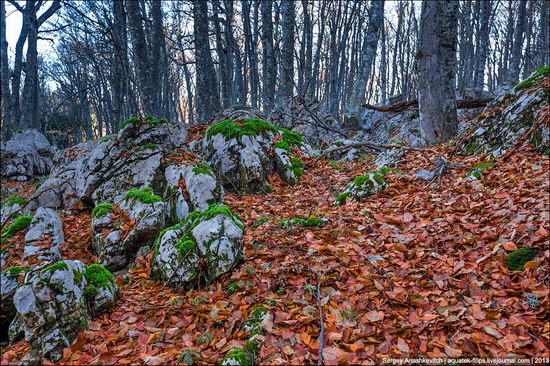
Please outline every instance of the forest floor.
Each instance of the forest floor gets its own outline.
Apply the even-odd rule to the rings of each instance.
[[[408,151],[396,170],[387,176],[390,186],[383,191],[360,202],[350,201],[342,206],[331,206],[334,198],[354,176],[367,172],[372,167],[368,160],[346,163],[322,160],[315,166],[306,159],[308,168],[297,186],[287,186],[272,176],[273,192],[265,195],[226,195],[224,202],[243,218],[246,226],[244,263],[206,288],[179,293],[149,279],[149,256],[138,258],[136,266],[129,271],[129,282],[117,276],[122,293],[114,310],[95,319],[91,325],[64,354],[63,363],[108,364],[151,364],[219,363],[229,350],[245,344],[248,335],[241,327],[256,305],[265,305],[273,316],[260,338],[262,346],[255,355],[257,364],[293,364],[316,363],[319,356],[320,302],[322,306],[324,334],[324,364],[381,363],[383,358],[421,357],[430,358],[465,358],[469,357],[512,358],[549,357],[548,282],[550,251],[547,246],[550,224],[548,195],[550,160],[525,147],[507,161],[485,171],[480,180],[468,181],[463,176],[487,156],[453,157],[453,163],[463,163],[465,168],[456,168],[432,183],[415,178],[415,170],[431,168],[419,152]],[[91,235],[88,210],[64,216],[66,239],[64,254],[67,259],[94,260],[89,250]],[[531,247],[537,250],[536,258],[521,273],[508,270],[505,255],[517,247]],[[322,228],[282,228],[278,220],[297,217],[315,217],[328,219]],[[17,363],[29,346],[21,342],[2,349],[2,364]],[[537,296],[541,304],[533,309],[526,303],[525,294]],[[432,160],[443,152],[444,146],[427,150]],[[368,257],[377,255],[385,260],[371,263]]]

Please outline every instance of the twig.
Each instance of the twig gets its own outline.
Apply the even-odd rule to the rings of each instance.
[[[367,147],[376,150],[381,151],[384,149],[389,149],[398,148],[420,152],[426,161],[431,164],[435,165],[431,160],[426,154],[426,150],[405,146],[394,144],[377,144],[370,142],[360,142],[336,147],[326,150],[313,161],[314,166],[321,159],[330,154],[334,152],[345,150],[358,147]]]
[[[384,112],[402,112],[411,109],[418,109],[418,100],[416,99],[403,102],[384,106],[378,106],[374,105],[366,104],[361,105],[362,108]],[[492,98],[482,98],[480,99],[467,99],[457,100],[457,109],[464,109],[485,107],[489,103],[494,99]]]
[[[319,311],[320,325],[320,332],[318,340],[319,344],[319,350],[318,361],[317,365],[319,366],[323,365],[323,346],[324,330],[323,309],[322,311],[321,296],[320,289],[321,283],[321,279],[320,279],[317,285],[317,298]]]

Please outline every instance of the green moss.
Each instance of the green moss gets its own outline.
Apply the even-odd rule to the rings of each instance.
[[[251,353],[243,348],[236,348],[229,351],[224,358],[221,365],[232,365],[236,364],[242,366],[253,366],[253,359]]]
[[[107,142],[111,140],[114,140],[114,137],[112,136],[108,136],[110,137],[106,137],[99,139],[99,144]]]
[[[191,233],[191,231],[187,231],[186,234],[179,239],[176,245],[176,247],[178,251],[178,256],[181,257],[187,256],[191,254],[195,249],[197,246],[196,242]]]
[[[297,225],[304,227],[310,228],[315,227],[321,227],[325,225],[325,220],[317,218],[294,218],[289,220],[285,219],[281,219],[279,222],[282,228],[287,229],[291,228],[292,226]]]
[[[495,164],[497,163],[480,163],[475,167],[469,170],[465,175],[465,177],[473,177],[477,179],[480,179],[482,174],[487,169],[492,168],[497,165]]]
[[[112,213],[113,209],[113,205],[109,203],[101,203],[94,207],[93,211],[92,212],[92,217],[96,219],[100,218],[110,213]]]
[[[464,147],[464,152],[468,155],[474,154],[477,151],[479,147],[477,140],[473,140]]]
[[[206,164],[202,163],[198,162],[200,163],[195,163],[192,168],[192,171],[196,174],[204,174],[213,176],[213,174],[211,170]]]
[[[168,123],[167,119],[162,118],[158,119],[152,116],[148,116],[143,120],[144,124],[147,124],[155,126],[162,124]],[[135,126],[139,126],[142,124],[142,120],[138,117],[131,117],[120,124],[119,129],[120,130],[121,130],[127,126],[127,125],[132,124]]]
[[[294,175],[299,180],[304,171],[304,165],[301,159],[294,157],[294,156],[290,158],[290,162],[291,164],[289,168],[291,169]]]
[[[19,196],[13,196],[11,197],[10,197],[0,203],[0,207],[6,206],[10,206],[16,204],[17,204],[20,206],[22,206],[26,204],[27,203],[27,199],[24,198]]]
[[[279,132],[281,135],[282,141],[273,146],[287,150],[293,146],[298,146],[302,145],[303,141],[302,136],[298,132],[294,131],[284,128],[278,128]]]
[[[266,121],[258,118],[244,119],[241,126],[229,119],[223,120],[209,127],[205,135],[209,137],[220,134],[227,140],[241,137],[247,135],[258,135],[269,131],[273,132],[277,132],[277,127]]]
[[[33,217],[29,215],[25,216],[22,216],[17,218],[14,222],[4,229],[2,231],[2,237],[7,238],[9,238],[13,236],[18,232],[22,230],[24,230],[28,228],[31,222]]]
[[[93,285],[88,285],[84,290],[84,295],[86,298],[87,299],[92,299],[97,295],[98,291],[97,287]]]
[[[18,266],[15,266],[2,270],[2,274],[6,274],[10,277],[16,277],[22,272],[26,272],[31,270],[31,268],[24,267]]]
[[[533,260],[535,256],[535,251],[531,248],[521,247],[514,251],[508,255],[508,269],[515,271],[520,271],[524,269],[524,265],[528,262]]]
[[[145,204],[150,204],[158,202],[162,202],[162,198],[159,196],[154,194],[152,187],[143,187],[142,189],[134,188],[131,189],[126,193],[125,198],[126,199],[134,198]]]
[[[534,72],[526,79],[522,81],[517,85],[514,87],[514,91],[518,91],[524,89],[529,88],[533,86],[535,81],[541,76],[550,74],[550,65],[545,65]]]
[[[65,262],[61,261],[59,261],[55,263],[44,268],[41,272],[41,273],[45,273],[54,272],[58,270],[62,271],[67,270],[68,270],[68,266]]]
[[[84,273],[79,271],[75,269],[76,270],[73,270],[74,279],[77,284],[81,283],[84,276]]]
[[[186,217],[182,223],[184,227],[187,225],[190,227],[186,230],[191,230],[195,227],[201,222],[212,218],[217,215],[222,214],[227,216],[231,218],[234,223],[244,232],[245,228],[241,218],[237,215],[232,212],[230,208],[220,203],[216,203],[209,206],[207,210],[203,211],[196,211],[191,213]]]
[[[153,143],[146,143],[142,145],[141,144],[138,148],[137,146],[136,152],[139,152],[152,149],[156,149],[158,146],[157,144]]]
[[[345,204],[347,197],[349,197],[350,193],[351,192],[345,192],[340,194],[336,197],[335,202],[336,204],[341,205]]]

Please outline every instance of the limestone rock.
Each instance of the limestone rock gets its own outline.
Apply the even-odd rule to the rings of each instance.
[[[48,175],[53,165],[52,159],[55,153],[55,149],[49,143],[45,136],[37,130],[33,129],[29,129],[18,133],[11,138],[6,144],[2,144],[0,151],[0,159],[2,162],[0,173],[0,177],[25,181],[40,176]]]
[[[151,272],[152,278],[156,280],[167,281],[171,287],[182,290],[200,284],[211,283],[220,275],[230,270],[243,259],[242,238],[244,231],[244,227],[240,219],[236,216],[226,207],[222,205],[212,205],[205,211],[192,213],[182,223],[162,232],[155,243]]]
[[[355,177],[355,179],[347,184],[346,189],[341,194],[336,197],[334,204],[341,205],[345,203],[348,197],[356,200],[360,200],[382,190],[388,186],[388,182],[383,177],[384,173],[380,171],[371,171],[364,175]]]
[[[34,215],[29,228],[25,236],[25,244],[23,258],[26,259],[31,257],[39,259],[42,261],[55,262],[61,259],[60,246],[64,240],[64,236],[61,219],[55,210],[49,208],[39,207]]]

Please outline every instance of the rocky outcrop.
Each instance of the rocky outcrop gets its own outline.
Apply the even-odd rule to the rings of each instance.
[[[151,275],[153,279],[166,282],[172,287],[179,290],[187,289],[196,285],[212,283],[217,277],[231,269],[243,259],[242,240],[244,229],[242,221],[225,206],[217,204],[211,206],[205,211],[192,213],[181,223],[162,232],[155,243],[151,269]]]
[[[68,207],[79,200],[88,205],[92,206],[100,203],[122,198],[129,189],[142,186],[150,186],[159,191],[163,191],[163,180],[164,172],[161,161],[167,152],[182,145],[186,136],[185,130],[161,120],[150,118],[143,120],[133,118],[124,122],[116,138],[107,138],[94,142],[83,143],[68,149],[56,157],[56,163],[51,175],[38,189],[34,196],[38,198],[32,201],[35,207]]]
[[[2,271],[0,275],[0,302],[2,305],[0,308],[0,328],[7,329],[16,314],[16,309],[13,302],[13,298],[17,289],[23,282],[21,275],[24,275],[28,269],[21,267],[12,267]]]
[[[252,119],[246,119],[239,123],[229,119],[221,121],[213,125],[207,130],[203,145],[203,154],[205,161],[221,179],[225,189],[230,191],[244,193],[261,193],[269,190],[268,174],[276,170],[282,179],[290,183],[295,183],[297,179],[293,171],[300,167],[292,164],[293,158],[298,159],[290,149],[294,147],[300,147],[303,141],[298,133],[277,127],[263,120],[256,118]],[[277,149],[277,161],[273,156],[273,148]],[[277,169],[275,167],[275,161],[279,162]]]
[[[11,337],[17,336],[18,328],[24,332],[25,338],[31,347],[26,361],[30,363],[38,363],[45,358],[57,362],[63,355],[63,349],[69,346],[76,338],[79,332],[86,329],[91,319],[92,313],[99,314],[113,304],[118,292],[116,284],[109,272],[98,271],[96,265],[85,266],[79,261],[66,260],[53,264],[42,269],[29,272],[25,284],[18,287],[14,296],[14,304],[17,311],[16,324],[12,324]],[[109,298],[111,302],[107,307],[104,298]],[[110,290],[102,292],[98,288],[109,288]],[[105,295],[107,292],[113,296]]]
[[[55,210],[49,208],[39,207],[31,221],[30,226],[25,236],[25,244],[23,258],[29,260],[36,259],[42,262],[55,262],[61,260],[60,247],[64,240],[64,236],[61,219]]]
[[[53,164],[52,159],[55,153],[55,149],[50,144],[44,135],[37,130],[30,129],[18,133],[11,138],[6,144],[1,143],[0,150],[0,159],[2,162],[0,172],[0,177],[10,179],[25,181],[49,174]]]
[[[512,90],[492,102],[484,111],[481,119],[475,129],[465,132],[470,135],[463,141],[461,149],[464,154],[483,153],[490,153],[494,156],[502,155],[507,150],[513,147],[532,128],[536,129],[525,142],[533,144],[541,152],[550,154],[550,129],[548,122],[544,124],[543,117],[548,121],[550,91],[547,86],[550,79],[547,65],[545,74],[543,68],[521,83]]]

